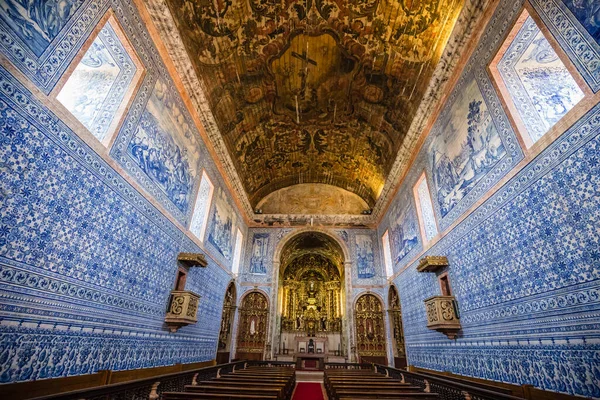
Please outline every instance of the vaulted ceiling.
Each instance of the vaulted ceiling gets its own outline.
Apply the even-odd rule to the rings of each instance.
[[[405,136],[464,0],[167,0],[197,74],[204,84],[210,107],[253,207],[269,194],[282,188],[301,183],[322,183],[336,186],[357,194],[370,206],[374,205]]]
[[[344,256],[342,250],[338,244],[327,235],[317,232],[304,232],[291,239],[282,249],[280,261],[281,265],[280,271],[283,271],[296,260],[300,259],[307,256],[318,256],[320,260],[325,259],[338,269],[341,274],[343,271]]]

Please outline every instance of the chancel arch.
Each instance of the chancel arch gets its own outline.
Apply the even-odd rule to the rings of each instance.
[[[392,352],[394,359],[394,366],[397,368],[404,368],[407,366],[406,357],[404,336],[402,318],[402,314],[398,291],[394,285],[391,285],[388,292],[388,310],[390,327]]]
[[[246,294],[242,300],[239,312],[239,318],[236,351],[236,358],[240,359],[255,360],[262,360],[265,349],[267,336],[269,312],[269,304],[267,296],[258,290],[254,290]]]
[[[308,363],[337,360],[343,360],[347,357],[348,333],[348,325],[346,303],[347,252],[339,241],[329,234],[316,230],[305,230],[289,236],[276,251],[277,260],[274,264],[279,267],[274,273],[274,281],[278,282],[277,289],[277,308],[273,341],[274,346],[273,353],[278,360],[295,360],[302,364],[304,359],[316,358]]]
[[[217,357],[217,363],[227,363],[230,359],[232,344],[232,332],[234,324],[236,306],[237,296],[236,288],[234,282],[231,282],[228,287],[224,298],[221,322],[218,344]]]
[[[359,358],[359,362],[372,362],[385,365],[387,362],[387,354],[384,311],[383,303],[380,298],[371,293],[366,293],[359,296],[354,305],[354,313],[356,352]]]

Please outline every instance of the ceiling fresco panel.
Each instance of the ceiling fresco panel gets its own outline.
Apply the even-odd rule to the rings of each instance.
[[[378,199],[397,152],[401,146],[463,3],[463,0],[266,0],[217,0],[211,1],[167,0],[197,74],[207,88],[208,102],[252,205],[276,190],[301,183],[323,183],[337,186],[356,194],[372,207]]]

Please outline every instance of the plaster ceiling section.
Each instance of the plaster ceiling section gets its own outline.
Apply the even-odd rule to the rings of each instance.
[[[194,68],[206,87],[208,102],[253,207],[267,195],[279,189],[302,183],[322,183],[336,186],[357,194],[372,208],[380,194],[397,152],[401,146],[461,8],[464,0],[309,0],[299,1],[217,0],[211,1],[167,0]]]
[[[366,202],[356,194],[332,185],[320,184],[298,184],[275,191],[260,200],[256,208],[267,214],[317,215],[318,214],[330,214],[345,215],[360,214],[369,208]]]

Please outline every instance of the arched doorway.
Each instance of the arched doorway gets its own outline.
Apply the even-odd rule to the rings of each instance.
[[[267,297],[262,293],[258,291],[252,291],[244,296],[239,313],[239,325],[237,338],[236,355],[236,359],[255,360],[262,360],[266,342],[269,311],[269,306]]]
[[[389,289],[388,297],[389,311],[388,309],[391,330],[392,346],[394,361],[394,366],[397,368],[405,368],[407,365],[403,330],[401,306],[400,304],[399,297],[396,287],[393,284]]]
[[[229,285],[225,295],[223,306],[221,326],[219,335],[217,355],[216,360],[218,364],[227,363],[230,361],[232,329],[234,321],[237,297],[235,285],[232,281]]]
[[[312,354],[329,361],[343,362],[347,354],[346,349],[347,338],[346,329],[345,262],[344,251],[336,240],[327,234],[315,231],[306,231],[297,234],[285,242],[279,254],[278,286],[277,319],[276,330],[273,336],[274,350],[277,360],[297,360],[301,356]]]
[[[372,294],[367,293],[360,296],[356,301],[354,311],[356,332],[357,352],[360,362],[371,362],[387,365],[386,343],[384,322],[383,305],[379,298]]]

